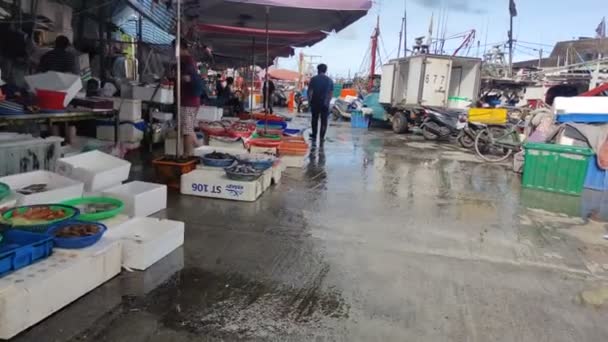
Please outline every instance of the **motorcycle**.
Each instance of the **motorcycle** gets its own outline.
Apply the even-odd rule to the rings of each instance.
[[[308,112],[309,110],[309,104],[308,99],[303,97],[301,92],[296,92],[294,99],[298,113],[304,112]]]
[[[360,100],[356,100],[352,102],[350,102],[340,99],[336,99],[333,103],[331,110],[332,116],[334,121],[337,121],[341,119],[345,119],[350,120],[352,115],[353,111],[363,108],[363,104]]]
[[[287,105],[288,99],[284,89],[280,88],[279,88],[277,89],[276,89],[273,95],[273,102],[274,106],[281,107],[286,107]]]
[[[468,149],[474,147],[476,135],[483,129],[487,128],[486,124],[471,122],[466,122],[463,128],[458,136],[458,141],[461,146]]]
[[[466,125],[467,123],[467,116],[463,112],[437,108],[424,107],[425,115],[422,123],[420,127],[424,138],[428,140],[436,140],[454,137],[458,137]]]

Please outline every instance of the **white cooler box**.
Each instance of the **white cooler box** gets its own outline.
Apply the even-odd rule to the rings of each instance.
[[[151,215],[166,208],[167,204],[167,189],[166,185],[137,181],[126,183],[103,191],[103,195],[119,199],[123,201],[125,206],[125,214],[134,217],[143,217]]]
[[[121,122],[119,129],[119,142],[139,142],[143,140],[145,129],[146,131],[146,124],[144,120],[137,122]],[[113,121],[97,120],[96,135],[98,140],[115,141],[115,125]]]
[[[151,87],[133,86],[133,98],[138,99],[144,101],[148,101],[165,104],[174,104],[174,98],[173,91],[165,88],[159,88],[155,95],[154,94],[157,87]]]
[[[51,315],[119,274],[121,270],[121,242],[104,236],[99,242],[88,248],[77,250],[64,250],[55,248],[51,256],[0,278],[0,339],[9,339]]]
[[[227,178],[225,174],[211,171],[201,170],[195,170],[187,174],[181,176],[181,193],[187,195],[231,200],[252,202],[257,200],[262,194],[264,190],[264,181],[262,177],[255,181],[250,182],[234,181]]]
[[[17,205],[25,205],[46,204],[57,203],[74,198],[82,197],[84,185],[81,181],[77,181],[49,171],[35,171],[31,172],[0,178],[0,182],[8,184],[15,196]],[[16,191],[35,184],[47,184],[46,191],[28,195],[21,194]]]
[[[202,121],[219,121],[222,119],[223,115],[223,108],[219,108],[211,106],[201,106],[197,115],[197,120]]]
[[[71,157],[59,159],[57,163],[57,172],[64,176],[84,182],[86,192],[91,192],[103,190],[120,184],[124,181],[128,179],[131,166],[130,162],[120,159],[108,154],[98,151],[92,151]]]
[[[114,110],[119,111],[119,116],[121,121],[126,121],[137,122],[142,120],[142,100],[137,99],[112,98],[114,105]]]
[[[116,226],[109,226],[106,235],[108,238],[119,239],[122,241],[122,265],[127,268],[139,270],[145,270],[152,265],[172,252],[184,244],[184,222],[144,217],[138,218],[134,218]]]

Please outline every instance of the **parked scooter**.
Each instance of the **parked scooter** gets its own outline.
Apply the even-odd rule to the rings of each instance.
[[[286,107],[288,101],[287,96],[285,92],[285,88],[279,87],[280,88],[276,89],[273,95],[273,100],[274,106],[281,107]]]
[[[303,97],[301,92],[296,92],[294,99],[298,113],[304,112],[308,112],[309,110],[309,104],[308,99]]]
[[[468,149],[474,147],[475,139],[478,133],[482,130],[488,126],[486,124],[471,122],[466,122],[463,129],[460,132],[458,136],[458,141],[461,146]]]
[[[421,126],[423,137],[428,140],[435,140],[444,139],[452,137],[456,138],[464,128],[467,122],[467,116],[460,111],[456,111],[447,109],[424,107],[426,113]]]

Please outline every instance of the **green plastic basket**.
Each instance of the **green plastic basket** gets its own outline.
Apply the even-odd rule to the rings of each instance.
[[[10,209],[6,211],[2,214],[2,219],[0,223],[14,229],[18,229],[36,232],[44,232],[51,225],[68,220],[73,219],[79,214],[79,210],[77,208],[66,205],[58,204],[54,204],[50,205],[39,205],[23,206]],[[53,220],[45,221],[29,224],[14,224],[13,219],[13,215],[16,210],[21,213],[32,207],[42,207],[42,206],[51,208],[53,210],[64,210],[66,215],[62,218]]]
[[[276,140],[278,141],[282,139],[283,138],[279,135],[270,134],[262,135],[256,132],[251,137],[251,139],[263,139]]]
[[[114,198],[106,197],[85,197],[81,198],[77,198],[62,202],[62,204],[72,206],[80,209],[80,213],[77,219],[79,220],[91,222],[96,222],[108,219],[113,217],[121,213],[124,209],[124,203],[120,200]],[[117,207],[110,210],[94,213],[87,214],[80,206],[86,205],[89,204],[100,204],[113,205]]]
[[[533,143],[529,143],[525,145],[525,155],[524,172],[522,180],[523,187],[572,195],[579,195],[582,193],[589,163],[589,159],[593,154],[592,149],[577,147],[551,144]]]
[[[0,182],[0,200],[2,200],[11,194],[11,192],[10,188],[7,184],[3,183]]]

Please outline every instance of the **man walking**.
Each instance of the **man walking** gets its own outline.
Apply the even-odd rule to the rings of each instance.
[[[308,89],[308,97],[311,109],[312,117],[312,131],[311,138],[312,144],[316,144],[316,140],[318,135],[318,125],[319,119],[321,120],[320,139],[320,143],[323,144],[324,142],[328,124],[330,102],[332,97],[334,85],[333,81],[326,75],[327,71],[327,65],[321,64],[317,66],[318,76],[313,77],[310,81]]]

